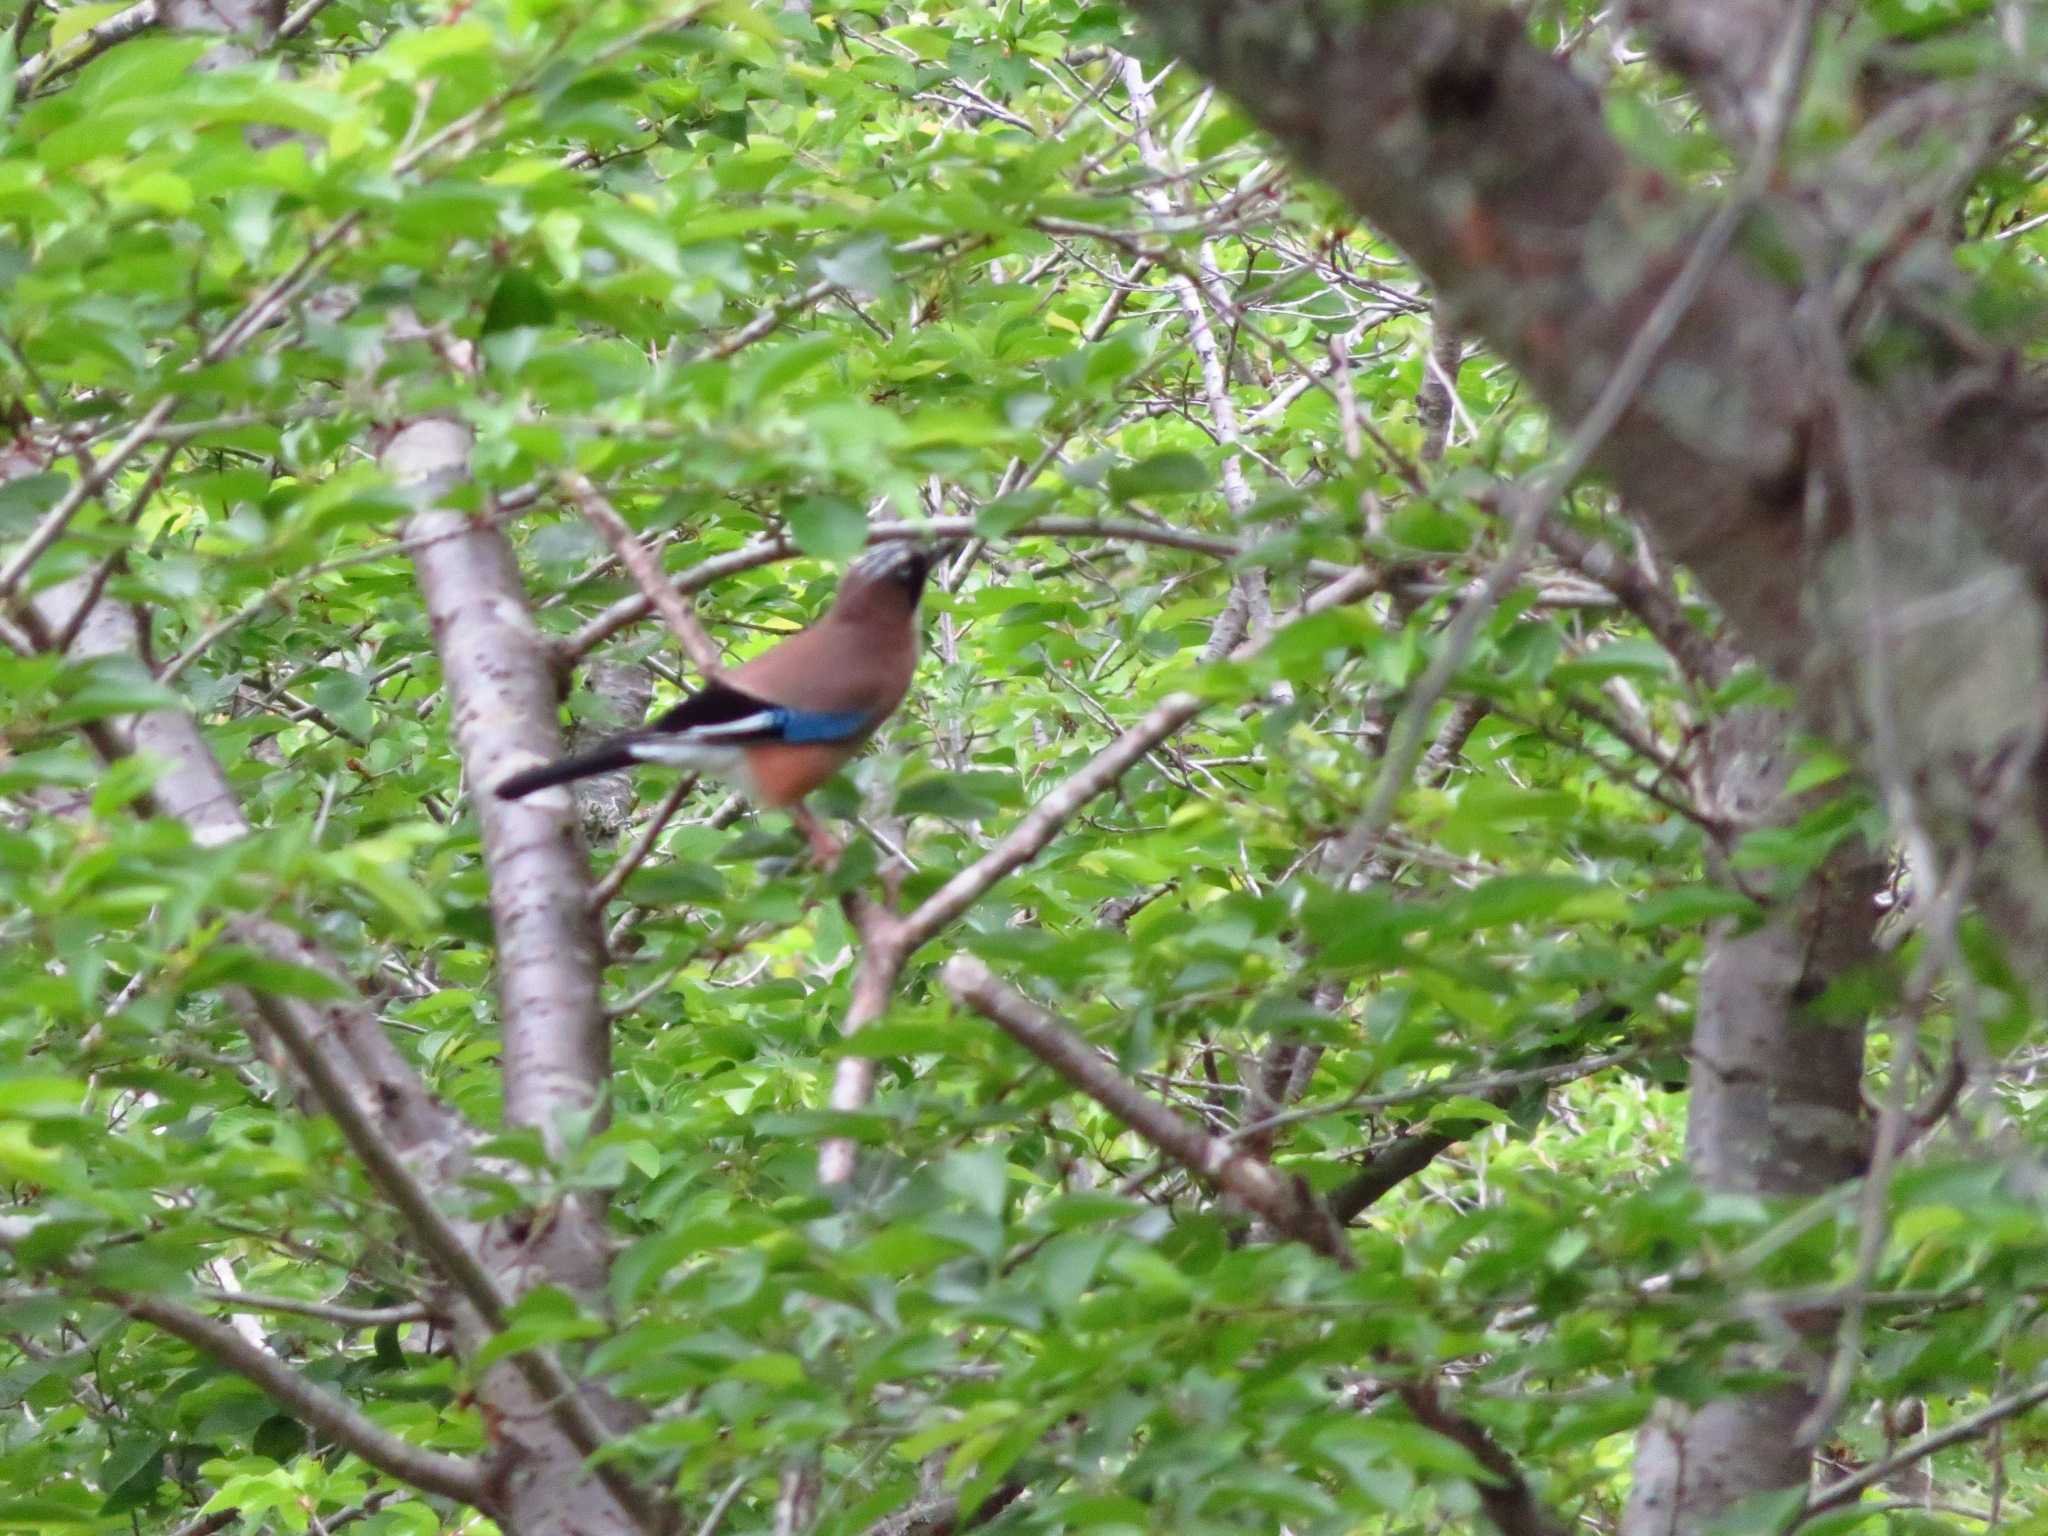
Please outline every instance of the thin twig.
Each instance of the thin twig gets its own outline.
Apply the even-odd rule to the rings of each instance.
[[[106,51],[157,24],[161,18],[161,0],[142,0],[94,25],[67,42],[61,57],[52,57],[59,51],[53,47],[22,62],[14,73],[14,88],[17,98],[23,98],[52,81],[79,68]],[[32,13],[35,7],[31,2],[27,8]]]
[[[977,957],[959,953],[942,966],[939,979],[953,998],[987,1019],[1172,1160],[1223,1191],[1270,1226],[1346,1270],[1357,1262],[1345,1233],[1328,1208],[1300,1179],[1291,1179],[1133,1085],[1068,1025],[1001,980]],[[1435,1381],[1409,1379],[1394,1386],[1403,1403],[1423,1425],[1467,1448],[1491,1477],[1475,1480],[1475,1490],[1494,1524],[1516,1536],[1561,1536],[1565,1528],[1538,1500],[1516,1463],[1481,1425],[1445,1406]]]
[[[660,836],[697,783],[699,776],[690,773],[673,786],[630,849],[615,862],[602,879],[592,887],[588,904],[593,914],[600,913],[618,894],[630,877],[648,858]]]
[[[1244,558],[1251,544],[1157,524],[1102,519],[1053,517],[1032,520],[1006,532],[1005,540],[1039,537],[1100,539],[1175,548],[1227,561]],[[667,585],[685,597],[727,577],[796,556],[795,543],[780,535],[702,561],[668,579]],[[571,662],[654,610],[653,601],[643,592],[613,603],[578,630],[556,643],[557,654]],[[902,539],[942,542],[980,537],[973,518],[934,518],[919,522],[871,524],[867,540],[874,545]],[[1330,580],[1350,574],[1357,567],[1332,561],[1310,560],[1300,568],[1315,579]]]
[[[1339,1102],[1287,1110],[1245,1125],[1232,1134],[1234,1140],[1282,1126],[1341,1113],[1368,1113],[1412,1103],[1443,1100],[1455,1097],[1483,1098],[1490,1093],[1527,1086],[1563,1084],[1641,1059],[1643,1052],[1632,1048],[1545,1066],[1483,1074],[1468,1078],[1426,1082],[1403,1089],[1377,1094],[1357,1094]]]
[[[1132,766],[1215,702],[1192,694],[1176,693],[1168,695],[1081,768],[1039,801],[1019,823],[980,858],[947,881],[903,920],[903,938],[913,951],[970,908],[993,885],[1040,853],[1083,806],[1113,785]],[[1345,603],[1378,588],[1375,573],[1356,569],[1315,593],[1290,619]],[[1242,661],[1255,657],[1267,642],[1262,637],[1238,646],[1231,659]]]
[[[744,1473],[734,1477],[721,1492],[697,1528],[696,1536],[716,1536],[716,1532],[747,1482],[747,1477]]]
[[[940,980],[955,1000],[985,1017],[1142,1138],[1198,1176],[1210,1182],[1270,1224],[1348,1270],[1357,1263],[1342,1230],[1304,1185],[1202,1128],[1200,1124],[1133,1084],[1079,1034],[1013,987],[997,978],[978,957],[958,953],[941,968]]]
[[[280,42],[289,40],[303,31],[333,0],[302,0],[301,4],[288,15],[277,29],[274,40]]]

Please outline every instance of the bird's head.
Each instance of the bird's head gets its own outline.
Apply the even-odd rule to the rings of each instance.
[[[931,567],[930,550],[906,540],[882,544],[862,555],[848,569],[841,582],[835,603],[835,613],[848,614],[873,610],[879,604],[897,603],[907,612],[916,610]]]

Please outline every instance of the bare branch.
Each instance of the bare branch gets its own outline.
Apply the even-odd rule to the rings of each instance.
[[[1677,594],[1668,585],[1656,580],[1606,542],[1586,536],[1570,526],[1554,520],[1546,524],[1541,536],[1544,543],[1571,567],[1608,590],[1649,630],[1688,677],[1711,688],[1726,681],[1734,666],[1734,656],[1691,620]]]
[[[1307,1189],[1223,1138],[1211,1136],[1200,1124],[1136,1087],[1063,1022],[997,977],[975,956],[959,953],[941,967],[940,981],[957,1001],[979,1013],[1154,1146],[1198,1176],[1209,1181],[1273,1227],[1346,1268],[1355,1267],[1355,1259],[1338,1224]]]
[[[1004,536],[1011,539],[1030,537],[1089,538],[1150,544],[1209,555],[1222,561],[1241,558],[1249,547],[1237,541],[1158,524],[1079,518],[1044,518],[1023,524]],[[703,561],[667,580],[671,589],[681,595],[692,594],[724,578],[795,556],[798,552],[792,541],[779,535]],[[654,611],[653,601],[643,592],[610,605],[574,633],[555,643],[559,656],[572,661]],[[905,539],[965,539],[978,537],[973,518],[935,518],[916,523],[883,523],[869,527],[869,544]],[[1349,573],[1354,567],[1326,561],[1310,561],[1306,573],[1323,580]]]
[[[1402,1089],[1376,1094],[1361,1093],[1338,1102],[1282,1111],[1260,1122],[1245,1125],[1234,1134],[1239,1138],[1276,1127],[1341,1113],[1367,1114],[1402,1105],[1464,1097],[1490,1099],[1497,1094],[1508,1095],[1528,1086],[1563,1084],[1638,1060],[1644,1053],[1631,1048],[1544,1066],[1480,1074],[1469,1078],[1434,1080]]]
[[[1439,1131],[1417,1131],[1404,1134],[1371,1152],[1350,1178],[1327,1194],[1326,1200],[1334,1220],[1348,1226],[1381,1199],[1428,1168],[1437,1158],[1467,1138],[1462,1135]]]
[[[284,41],[292,39],[305,29],[332,0],[303,0],[282,22],[275,32],[275,40]]]
[[[511,1301],[454,1223],[445,1216],[338,1077],[332,1063],[316,1047],[283,1000],[258,992],[254,1001],[269,1026],[328,1107],[350,1148],[383,1190],[427,1254],[487,1329],[502,1333]],[[525,1377],[538,1400],[581,1456],[591,1457],[611,1441],[613,1431],[596,1416],[579,1386],[545,1345],[536,1345],[513,1354],[509,1363]],[[611,1461],[596,1466],[597,1478],[646,1533],[667,1531],[672,1521]]]
[[[798,292],[768,306],[752,321],[716,341],[699,348],[687,361],[694,363],[723,360],[778,330],[787,320],[821,302],[839,290],[842,285],[822,278]],[[927,253],[960,242],[961,236],[922,236],[895,246],[891,253],[898,256]],[[976,238],[962,243],[960,254],[986,243],[986,238]]]
[[[1801,0],[1793,26],[1776,61],[1777,111],[1734,194],[1719,207],[1688,252],[1685,261],[1628,342],[1589,408],[1549,467],[1503,499],[1513,511],[1507,544],[1476,590],[1465,601],[1391,729],[1371,800],[1336,852],[1333,862],[1337,884],[1346,884],[1380,840],[1424,750],[1427,720],[1471,648],[1481,626],[1525,566],[1548,512],[1591,463],[1646,384],[1657,361],[1727,251],[1738,227],[1765,189],[1776,165],[1810,43],[1813,0]]]
[[[647,825],[633,844],[592,888],[588,905],[593,915],[600,914],[652,852],[661,834],[698,782],[699,776],[691,773],[678,781],[650,817]]]
[[[14,72],[14,91],[18,99],[26,97],[44,85],[79,68],[120,43],[158,24],[163,10],[159,0],[141,0],[80,33],[66,45],[60,58],[52,48],[24,60]]]
[[[1042,799],[987,853],[951,878],[904,919],[900,936],[907,952],[915,950],[967,910],[998,881],[1042,851],[1082,807],[1113,784],[1138,761],[1203,711],[1211,701],[1184,692],[1168,695],[1081,768]],[[1353,570],[1312,595],[1289,619],[1339,606],[1377,588],[1374,575],[1364,570]],[[1266,642],[1256,639],[1237,648],[1232,659],[1244,660],[1256,656]]]
[[[2003,1423],[2048,1402],[2048,1378],[2038,1378],[2027,1387],[1996,1397],[1982,1408],[1940,1429],[1915,1439],[1892,1454],[1811,1494],[1800,1521],[1853,1502],[1863,1490],[1882,1483],[1903,1469],[1950,1446],[1982,1436]]]
[[[975,956],[960,954],[941,967],[940,981],[956,1000],[980,1014],[1175,1162],[1223,1191],[1274,1229],[1349,1270],[1357,1264],[1341,1226],[1301,1181],[1288,1178],[1227,1139],[1210,1136],[1200,1125],[1132,1084],[1070,1027],[996,976]],[[1562,1536],[1567,1527],[1540,1503],[1514,1463],[1483,1426],[1445,1407],[1434,1381],[1408,1379],[1396,1386],[1403,1403],[1422,1424],[1468,1448],[1490,1476],[1474,1482],[1483,1507],[1505,1536]]]
[[[1024,1495],[1026,1484],[1011,1479],[1000,1486],[963,1519],[957,1498],[950,1494],[940,1494],[920,1499],[869,1527],[864,1536],[952,1536],[985,1524]]]
[[[483,1469],[474,1462],[421,1448],[380,1427],[343,1399],[305,1378],[274,1355],[248,1342],[233,1329],[180,1304],[158,1297],[101,1292],[101,1298],[177,1337],[249,1380],[292,1414],[372,1466],[412,1486],[487,1511],[494,1505]]]
[[[635,581],[652,608],[659,612],[693,664],[706,680],[716,680],[724,671],[720,650],[705,631],[688,599],[670,582],[656,558],[612,504],[580,472],[564,475],[563,484],[584,517],[601,533]]]
[[[600,935],[590,904],[588,870],[568,794],[540,794],[516,802],[476,795],[497,942],[507,1123],[535,1129],[549,1148],[559,1150],[566,1127],[575,1117],[601,1115],[609,1086],[610,1040],[601,995]],[[554,687],[547,651],[530,615],[511,548],[499,528],[434,504],[466,473],[472,435],[463,425],[432,418],[408,423],[385,445],[384,463],[420,505],[406,531],[419,542],[414,564],[447,679],[455,736],[472,785],[489,785],[510,768],[560,755]],[[601,1195],[580,1193],[561,1197],[550,1213],[544,1243],[527,1243],[521,1268],[587,1298],[600,1298],[610,1256]],[[541,1407],[580,1457],[591,1458],[615,1435],[549,1350],[536,1348],[511,1357]],[[432,1227],[434,1249],[486,1325],[502,1330],[507,1298],[494,1277],[431,1211],[407,1213]],[[646,1531],[667,1529],[674,1516],[609,1459],[593,1468],[606,1493]]]
[[[842,1023],[842,1033],[850,1037],[879,1018],[886,1009],[911,947],[907,940],[908,928],[899,918],[852,892],[843,905],[861,941],[848,1012]],[[871,1057],[847,1054],[837,1064],[829,1103],[835,1111],[850,1112],[864,1107],[872,1097],[875,1067]],[[848,1183],[855,1172],[856,1144],[848,1138],[829,1138],[820,1149],[819,1181],[827,1186]]]
[[[268,1312],[302,1316],[351,1328],[370,1328],[428,1320],[434,1316],[432,1309],[418,1302],[378,1308],[364,1308],[271,1294],[203,1287],[193,1293],[200,1298],[233,1311]]]
[[[419,1161],[459,1158],[467,1143],[468,1129],[450,1109],[434,1100],[367,1007],[355,999],[318,1006],[289,1003],[308,1038],[329,1062],[336,1089],[389,1125],[393,1137]],[[91,722],[85,732],[96,750],[110,761],[134,751],[146,752],[163,764],[146,802],[153,813],[182,820],[200,845],[213,846],[248,835],[250,828],[230,784],[190,713],[169,708],[134,717],[123,730],[105,722]],[[76,578],[41,592],[23,612],[39,648],[53,644],[56,632],[76,627],[73,655],[140,657],[145,648],[144,614],[131,604],[97,602],[74,627],[75,607],[88,593],[88,582]],[[244,916],[229,920],[228,937],[261,952],[343,981],[346,973],[330,952],[285,925],[268,919]],[[249,1014],[258,1012],[244,995],[239,1000]]]
[[[903,940],[910,949],[920,946],[965,912],[997,882],[1035,857],[1087,803],[1116,783],[1123,774],[1199,714],[1208,702],[1192,693],[1170,694],[1088,763],[1045,796],[996,845],[929,896],[903,921]]]
[[[696,1536],[715,1536],[726,1515],[744,1488],[748,1479],[746,1474],[742,1473],[731,1480],[714,1501],[696,1530]]]
[[[564,1113],[590,1112],[604,1100],[609,1077],[609,1040],[602,1009],[599,936],[589,911],[589,873],[566,791],[507,801],[485,792],[473,795],[489,872],[505,1045],[506,1118],[510,1124],[535,1127],[554,1145]],[[383,451],[385,464],[423,507],[408,523],[408,536],[420,540],[414,564],[442,659],[456,738],[473,791],[486,789],[512,769],[549,761],[561,754],[554,679],[542,640],[527,610],[514,556],[501,531],[432,504],[467,472],[470,433],[455,423],[430,418],[402,427]]]

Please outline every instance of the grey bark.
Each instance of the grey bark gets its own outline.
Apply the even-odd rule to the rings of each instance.
[[[597,660],[583,670],[591,697],[598,701],[601,709],[590,719],[578,722],[569,747],[579,750],[594,740],[643,723],[653,696],[653,675],[644,664]],[[576,783],[573,789],[586,825],[592,835],[615,835],[630,824],[637,798],[636,777],[630,770],[594,776]]]
[[[429,418],[401,428],[384,450],[384,465],[419,503],[405,533],[418,547],[415,565],[448,689],[453,725],[492,878],[491,904],[499,966],[498,985],[505,1032],[506,1118],[558,1145],[565,1118],[598,1110],[609,1076],[609,1040],[600,1005],[598,934],[587,912],[588,866],[566,793],[503,801],[488,791],[506,773],[552,759],[562,752],[553,676],[543,640],[526,608],[514,557],[501,531],[434,502],[468,472],[469,430],[453,422]]]
[[[1847,842],[1795,894],[1750,930],[1725,921],[1713,932],[1699,982],[1688,1111],[1687,1156],[1695,1182],[1713,1191],[1782,1196],[1815,1195],[1858,1175],[1865,1165],[1867,1131],[1860,1112],[1865,1032],[1861,1021],[1820,1016],[1812,1006],[1829,984],[1876,957],[1877,897],[1885,878],[1884,860],[1859,842]],[[1622,1536],[1696,1536],[1744,1498],[1809,1482],[1812,1452],[1796,1431],[1819,1397],[1826,1362],[1823,1339],[1801,1332],[1814,1318],[1764,1318],[1764,1339],[1732,1356],[1727,1365],[1790,1371],[1795,1379],[1771,1390],[1719,1397],[1697,1408],[1661,1402],[1639,1437],[1633,1487],[1621,1526]],[[1727,716],[1710,732],[1704,790],[1719,813],[1742,825],[1784,822],[1809,806],[1782,793],[1796,757],[1789,744],[1792,722],[1777,712],[1752,709]]]
[[[1463,357],[1463,343],[1438,306],[1435,312],[1431,345],[1424,361],[1424,370],[1417,396],[1417,416],[1423,431],[1423,440],[1418,452],[1419,461],[1428,465],[1440,462],[1445,454],[1455,409],[1455,388]]]
[[[572,797],[563,790],[505,802],[489,791],[506,773],[561,755],[551,655],[528,610],[514,555],[498,528],[437,503],[467,475],[472,434],[459,423],[427,418],[399,428],[383,450],[384,465],[417,506],[406,530],[446,682],[452,721],[488,864],[498,972],[507,1124],[535,1130],[554,1154],[582,1129],[602,1122],[610,1068],[609,1037],[601,1006],[599,933],[589,906],[589,873]],[[505,1361],[486,1374],[484,1392],[501,1450],[503,1524],[521,1536],[609,1536],[643,1530],[645,1521],[592,1473],[525,1376]],[[602,1311],[611,1253],[602,1198],[578,1193],[488,1234],[480,1256],[510,1295],[549,1283]],[[591,1407],[613,1428],[624,1428],[628,1416],[610,1399],[586,1389]],[[465,1346],[482,1342],[473,1318]]]

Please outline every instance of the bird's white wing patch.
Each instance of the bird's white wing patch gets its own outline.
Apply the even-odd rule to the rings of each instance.
[[[690,727],[686,734],[691,740],[713,742],[726,739],[752,737],[775,729],[781,721],[781,711],[763,710],[751,714],[715,724]]]
[[[666,765],[722,775],[731,775],[738,769],[743,755],[739,748],[675,736],[658,736],[633,742],[626,749],[637,762]]]

